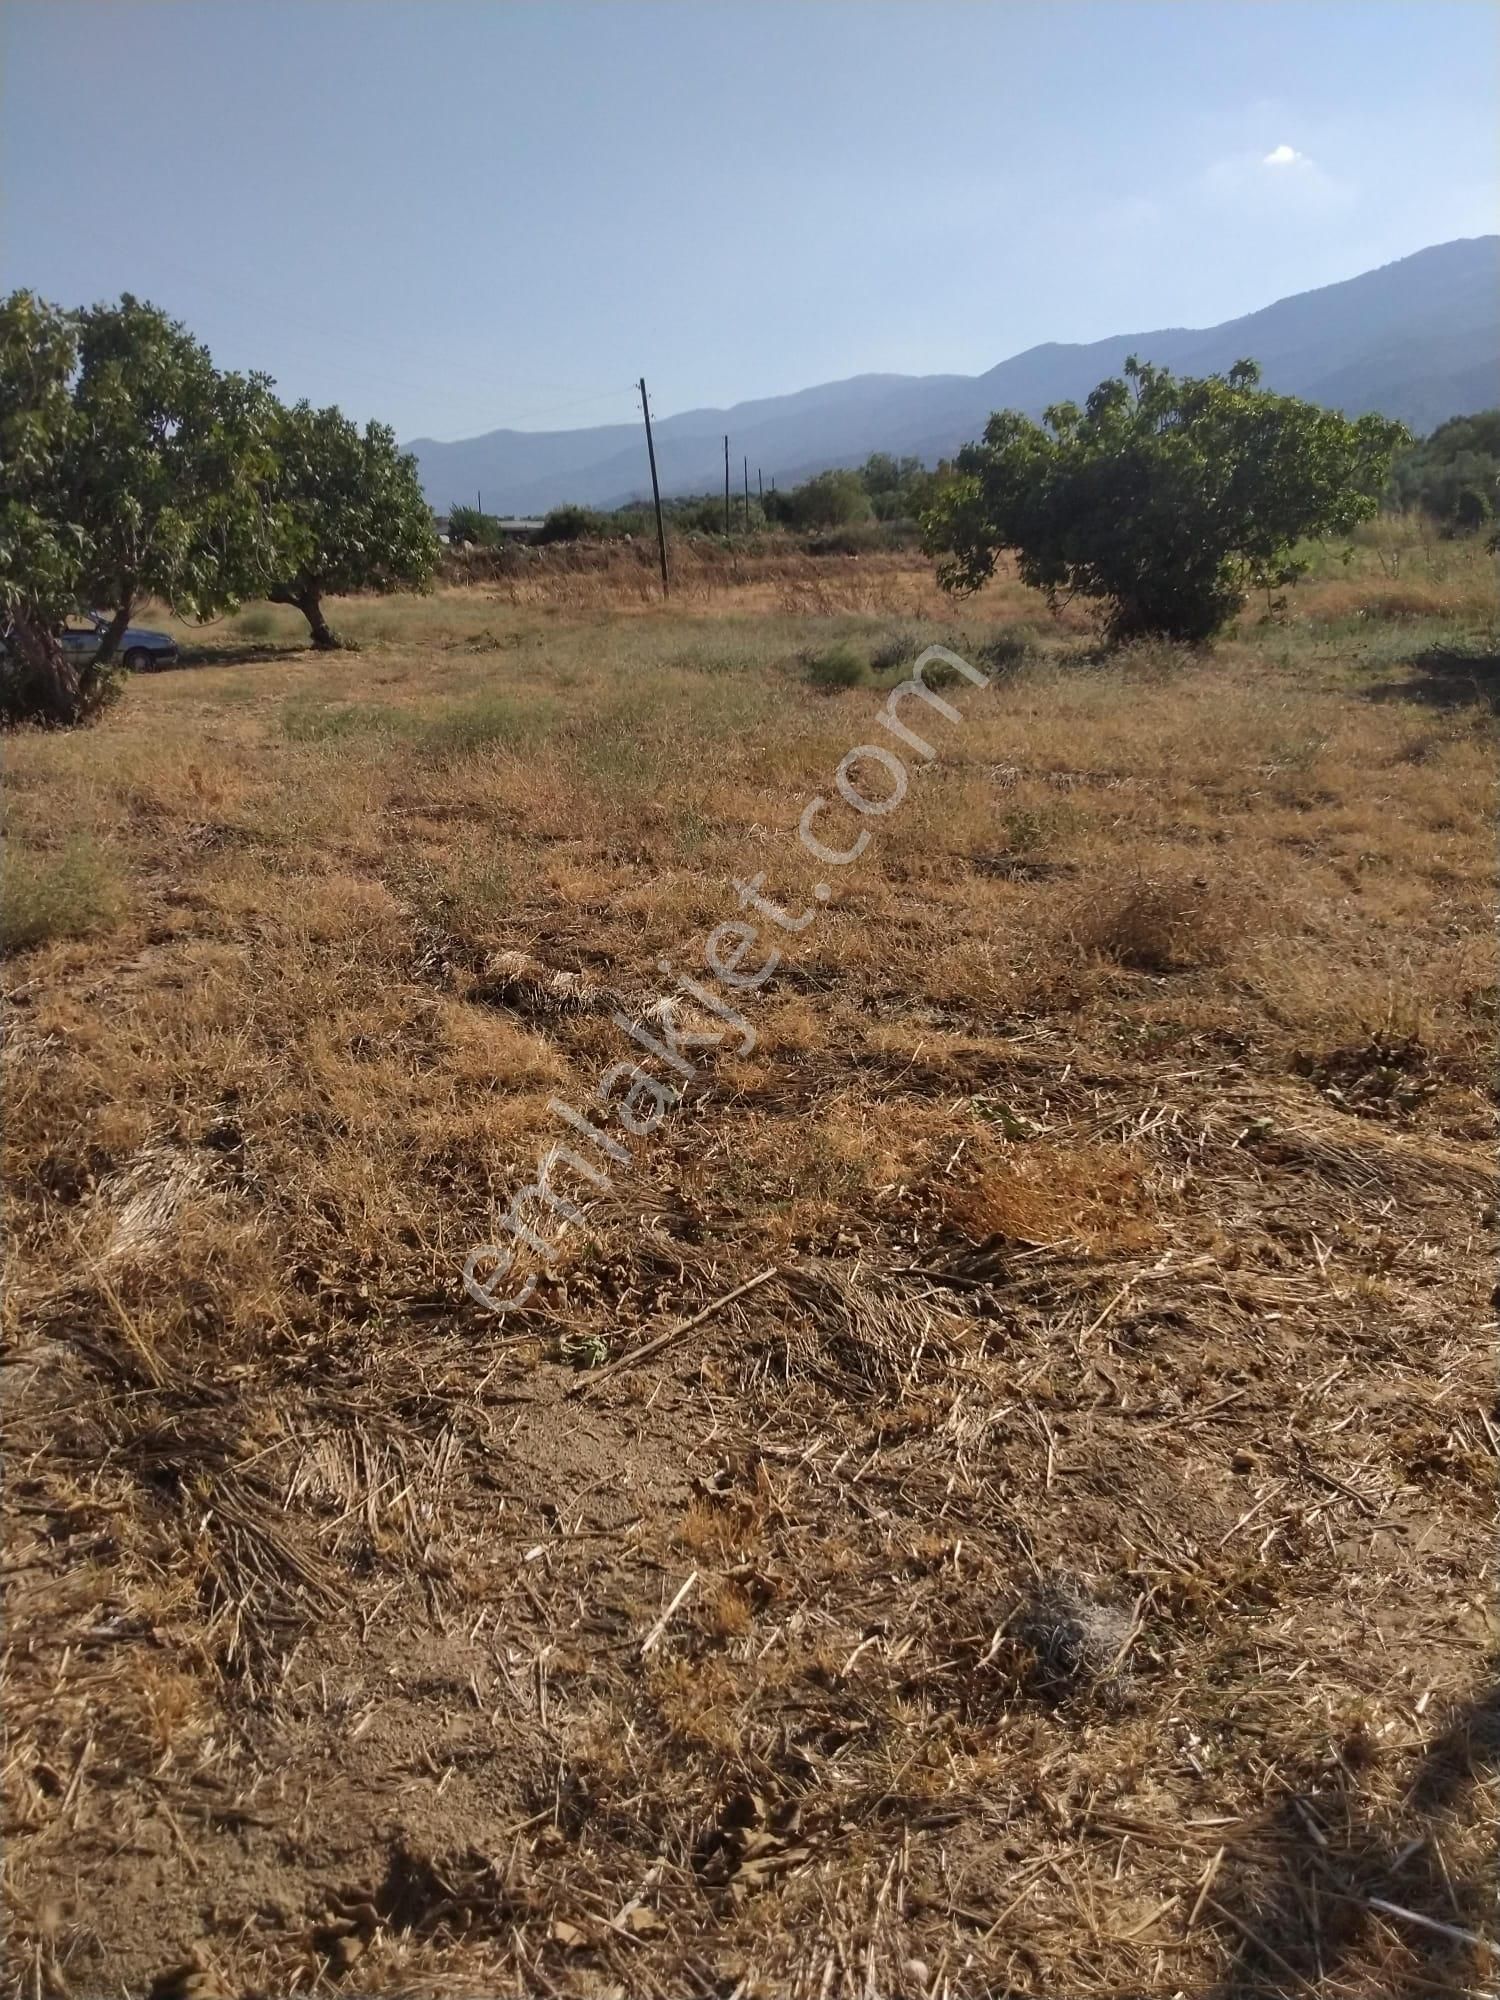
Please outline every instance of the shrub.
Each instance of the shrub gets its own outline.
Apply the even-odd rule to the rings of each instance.
[[[0,876],[0,947],[7,952],[29,948],[55,938],[80,937],[111,926],[120,917],[124,901],[117,878],[105,858],[82,836],[76,837],[56,856],[37,855],[10,844]]]
[[[905,636],[898,635],[882,642],[871,652],[870,665],[873,672],[879,674],[901,670],[914,660],[919,649],[913,640]],[[931,671],[923,676],[932,685]]]
[[[1451,524],[1456,532],[1469,533],[1478,532],[1491,520],[1493,511],[1490,496],[1484,489],[1476,485],[1468,485],[1459,489],[1455,497]]]
[[[854,556],[870,553],[896,545],[890,529],[870,519],[807,534],[803,542],[804,551],[813,556]]]
[[[1005,835],[1007,852],[1019,855],[1037,854],[1047,843],[1052,821],[1045,811],[1027,808],[1015,808],[1003,814],[1001,820]]]
[[[457,936],[494,935],[516,904],[516,887],[505,861],[485,844],[462,845],[456,852],[424,864],[403,884],[412,907],[427,924]]]
[[[451,548],[490,547],[498,545],[502,538],[495,517],[484,514],[477,506],[455,503],[450,506],[448,518],[448,543]]]
[[[276,631],[276,619],[268,607],[258,606],[243,611],[234,619],[234,631],[242,637],[261,640],[270,638]]]
[[[588,538],[600,538],[608,532],[608,522],[605,516],[582,506],[569,504],[550,510],[535,538],[540,543],[568,542]]]
[[[1347,530],[1376,511],[1403,428],[1373,414],[1352,421],[1308,402],[1259,390],[1256,364],[1240,361],[1224,376],[1178,379],[1131,357],[1120,379],[1101,382],[1082,409],[1067,403],[1048,409],[1042,426],[1012,411],[992,416],[981,443],[966,446],[958,459],[960,478],[925,519],[928,550],[945,555],[938,574],[946,589],[976,591],[990,578],[1001,550],[1016,550],[1021,581],[1045,591],[1055,608],[1060,592],[1105,603],[1112,640],[1152,633],[1200,644],[1221,630],[1239,609],[1249,588],[1285,586],[1306,569],[1293,547],[1303,537]]]
[[[654,534],[655,525],[653,510],[633,504],[627,504],[605,517],[607,532],[614,536],[629,538]]]
[[[869,675],[866,660],[849,644],[841,643],[805,658],[806,678],[809,685],[828,692],[849,688],[863,684]]]
[[[1037,636],[1033,627],[1026,624],[1000,630],[986,640],[977,648],[977,658],[992,674],[1012,672],[1038,653]]]
[[[1417,508],[1438,520],[1450,532],[1474,532],[1484,527],[1500,504],[1500,409],[1492,409],[1450,419],[1401,455],[1393,467],[1387,501],[1396,507]]]
[[[874,511],[859,474],[851,470],[831,470],[816,475],[785,496],[777,515],[789,520],[791,525],[802,529],[844,527],[874,520]]]

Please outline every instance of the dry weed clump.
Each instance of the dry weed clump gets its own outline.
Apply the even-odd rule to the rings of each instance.
[[[1189,873],[1180,868],[1155,870],[1141,866],[1122,881],[1098,882],[1078,894],[1063,922],[1062,936],[1075,951],[1112,960],[1130,970],[1163,975],[1223,966],[1230,958],[1254,909],[1252,898],[1241,886],[1228,884],[1221,873]]]
[[[1119,1700],[1129,1694],[1128,1654],[1140,1628],[1140,1603],[1128,1609],[1101,1596],[1097,1588],[1071,1574],[1060,1572],[1042,1577],[1012,1616],[1007,1630],[1023,1651],[1022,1673],[1027,1685],[1052,1700],[1074,1697]]]
[[[968,1186],[947,1189],[942,1202],[948,1220],[974,1244],[997,1238],[1035,1247],[1072,1239],[1093,1253],[1145,1250],[1157,1236],[1156,1203],[1149,1185],[1149,1161],[1135,1148],[1114,1144],[1065,1145],[1030,1135],[1026,1120],[985,1109],[993,1130],[1010,1128],[1017,1136]],[[969,1154],[984,1160],[984,1147],[976,1145]]]
[[[1476,577],[1457,555],[1382,542],[1202,658],[1098,658],[1007,577],[959,625],[915,563],[702,561],[664,611],[648,563],[564,566],[348,609],[358,657],[281,652],[282,626],[212,635],[213,658],[140,681],[94,732],[10,742],[7,811],[19,853],[55,861],[76,838],[120,890],[109,925],[22,933],[6,969],[4,1321],[8,1990],[29,2000],[118,1990],[172,1996],[763,1992],[807,1999],[1461,1993],[1491,1985],[1496,1779],[1492,1341],[1495,715]],[[819,908],[753,1001],[756,1044],[717,1060],[604,1187],[569,1183],[582,1217],[526,1311],[495,1321],[463,1294],[461,1267],[626,1046],[620,1031],[756,877],[789,916]],[[800,659],[845,644],[895,674],[930,637],[1003,668],[953,726],[823,907],[795,825],[884,696],[807,688]],[[1441,618],[1358,617],[1412,573],[1443,594]]]

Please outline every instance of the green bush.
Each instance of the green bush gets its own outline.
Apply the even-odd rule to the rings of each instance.
[[[0,948],[7,952],[33,947],[54,938],[80,937],[112,926],[122,914],[125,900],[113,868],[85,837],[76,835],[56,856],[28,852],[9,839],[0,876]]]
[[[478,507],[455,503],[450,508],[448,518],[448,541],[451,548],[499,546],[503,539],[496,517],[483,513]]]
[[[849,643],[841,643],[805,657],[806,679],[809,685],[827,692],[851,688],[865,683],[868,678],[867,661]]]
[[[1021,580],[1056,601],[1064,593],[1104,603],[1112,641],[1151,634],[1202,644],[1221,630],[1239,611],[1249,589],[1285,586],[1306,570],[1295,546],[1304,537],[1347,531],[1376,512],[1404,429],[1374,414],[1352,421],[1312,403],[1260,390],[1256,364],[1241,360],[1223,376],[1181,378],[1131,357],[1121,378],[1100,383],[1082,409],[1071,403],[1049,408],[1041,425],[1013,411],[992,415],[981,443],[966,446],[958,458],[959,479],[924,520],[927,546],[942,558],[939,581],[954,592],[971,593],[989,580],[1001,551],[1015,550]]]
[[[1460,487],[1454,499],[1452,522],[1455,530],[1462,533],[1477,532],[1488,524],[1494,513],[1490,494],[1476,484]]]
[[[609,518],[583,506],[568,504],[550,510],[535,538],[540,543],[556,543],[603,537],[610,531]]]
[[[845,527],[874,520],[874,511],[859,474],[853,470],[841,469],[820,473],[794,489],[789,497],[791,525],[804,529]]]
[[[1450,419],[1396,459],[1386,502],[1396,508],[1417,508],[1435,518],[1453,533],[1475,532],[1485,527],[1500,505],[1500,409],[1493,409]]]
[[[675,512],[675,520],[687,532],[723,537],[725,530],[725,510],[722,496],[711,496],[691,502]],[[738,510],[731,510],[730,532],[740,525]]]
[[[270,638],[277,631],[277,620],[269,607],[255,606],[242,611],[233,621],[233,629],[240,636],[251,639],[262,640]]]

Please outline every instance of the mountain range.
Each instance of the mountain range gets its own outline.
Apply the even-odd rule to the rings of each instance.
[[[1213,328],[1148,330],[1081,344],[1046,343],[1029,349],[977,376],[870,374],[722,409],[699,409],[660,419],[653,426],[662,488],[667,495],[715,491],[723,478],[723,435],[729,432],[736,465],[742,457],[783,488],[826,467],[859,463],[874,450],[912,455],[931,465],[980,434],[991,411],[1007,407],[1038,417],[1050,403],[1082,399],[1133,354],[1184,375],[1222,371],[1244,356],[1259,362],[1264,385],[1358,415],[1371,409],[1402,420],[1416,433],[1500,401],[1500,234],[1436,245],[1354,278],[1289,297]],[[456,442],[411,441],[429,501],[439,511],[482,490],[486,511],[531,516],[568,501],[607,508],[650,492],[641,427],[626,424],[548,432],[501,430]]]

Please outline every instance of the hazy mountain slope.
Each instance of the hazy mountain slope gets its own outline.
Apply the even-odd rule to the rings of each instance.
[[[742,457],[784,486],[828,465],[857,463],[875,449],[914,454],[932,462],[979,434],[991,410],[1009,407],[1037,415],[1051,402],[1082,398],[1133,353],[1183,372],[1219,371],[1245,355],[1260,361],[1266,385],[1357,413],[1377,408],[1424,432],[1448,417],[1500,401],[1500,235],[1438,245],[1355,278],[1278,301],[1264,309],[1209,329],[1156,329],[1080,344],[1042,343],[976,377],[867,375],[719,410],[693,410],[657,422],[655,444],[666,492],[717,490],[723,479],[722,434],[731,433],[732,473],[738,487]],[[502,430],[455,443],[413,441],[429,500],[439,509],[482,490],[487,509],[527,514],[570,500],[608,506],[650,489],[640,426],[618,425],[549,433]]]
[[[881,436],[928,396],[970,384],[971,378],[869,375],[739,405],[731,411],[699,409],[660,419],[654,425],[659,474],[666,492],[713,490],[723,483],[723,433],[732,431],[732,472],[738,487],[744,455],[770,476],[793,451],[799,462],[822,466],[846,460],[865,436]],[[550,433],[504,430],[449,444],[421,438],[406,447],[417,454],[429,500],[439,510],[482,489],[487,509],[526,514],[569,500],[606,505],[650,487],[642,427],[637,424]]]

